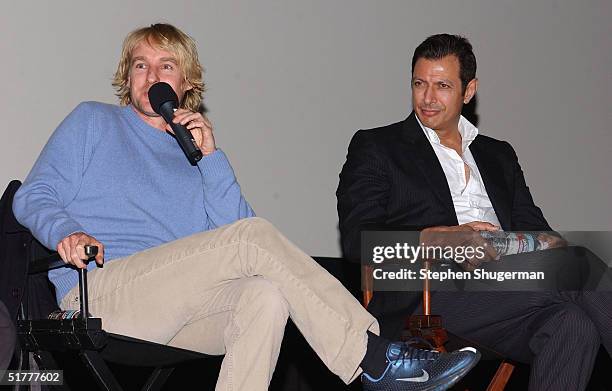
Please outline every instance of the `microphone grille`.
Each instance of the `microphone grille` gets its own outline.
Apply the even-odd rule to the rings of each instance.
[[[161,106],[165,103],[169,101],[173,102],[173,107],[178,108],[178,98],[175,92],[169,84],[164,82],[158,82],[151,86],[148,92],[148,98],[154,112],[161,115],[160,110]]]

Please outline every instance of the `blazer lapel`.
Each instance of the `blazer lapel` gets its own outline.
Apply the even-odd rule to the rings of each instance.
[[[415,165],[422,173],[436,195],[445,207],[450,211],[452,216],[456,219],[456,215],[449,187],[444,172],[432,147],[422,130],[416,119],[414,111],[404,122],[403,127],[403,139],[406,143],[406,153],[402,155],[406,159],[405,163]]]
[[[510,222],[511,205],[506,192],[504,191],[505,187],[503,176],[502,167],[496,158],[495,152],[481,144],[481,140],[478,136],[469,147],[476,163],[481,176],[483,180],[486,191],[495,211],[502,228],[506,230],[510,229],[511,220]]]

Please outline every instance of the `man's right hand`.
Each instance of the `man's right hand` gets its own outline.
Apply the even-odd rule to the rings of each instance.
[[[89,259],[85,252],[84,247],[87,245],[98,246],[98,252],[95,258],[96,263],[101,266],[103,264],[104,256],[104,246],[92,236],[82,232],[77,232],[67,236],[59,242],[56,249],[63,261],[67,264],[71,264],[78,268],[84,268],[87,266],[83,260]]]
[[[422,230],[420,236],[420,242],[427,246],[439,246],[443,247],[448,246],[456,248],[459,247],[471,247],[473,248],[480,247],[484,248],[484,256],[467,258],[464,262],[458,263],[465,270],[472,271],[478,267],[482,263],[497,259],[497,253],[494,247],[485,239],[479,233],[479,231],[496,231],[501,228],[488,222],[478,221],[474,221],[465,224],[454,226],[440,226],[430,227]]]

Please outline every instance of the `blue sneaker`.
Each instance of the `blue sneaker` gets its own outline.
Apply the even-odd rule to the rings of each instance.
[[[476,365],[480,358],[480,354],[475,348],[467,347],[451,353],[442,353],[432,350],[417,349],[404,343],[390,343],[386,353],[388,365],[382,375],[378,378],[374,378],[365,373],[362,375],[363,391],[438,391],[446,390],[455,384]]]

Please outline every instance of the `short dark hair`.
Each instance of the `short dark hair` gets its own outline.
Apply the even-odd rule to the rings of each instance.
[[[418,59],[423,58],[431,60],[438,60],[449,55],[455,55],[459,61],[460,73],[460,77],[462,84],[462,91],[464,91],[468,83],[476,77],[476,59],[470,42],[464,37],[458,35],[444,34],[437,34],[429,37],[424,41],[415,49],[412,60],[412,73]]]

